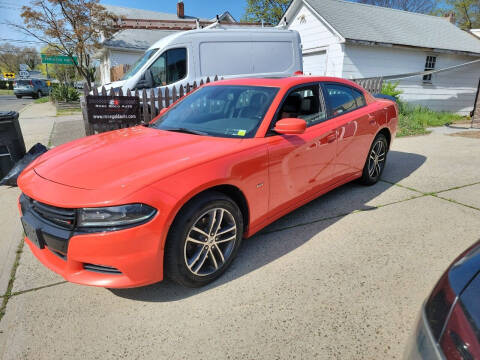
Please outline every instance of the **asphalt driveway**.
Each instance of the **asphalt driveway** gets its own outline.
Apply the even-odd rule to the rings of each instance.
[[[382,181],[371,187],[348,184],[310,203],[278,221],[244,243],[234,264],[220,280],[204,288],[191,290],[166,282],[138,289],[114,290],[86,287],[68,283],[39,264],[26,245],[23,250],[5,315],[0,324],[0,355],[5,359],[33,358],[38,359],[117,358],[162,359],[399,359],[422,302],[452,259],[480,237],[480,140],[439,134],[427,136],[397,139],[390,154]]]
[[[0,111],[19,111],[24,107],[34,101],[34,99],[30,97],[19,99],[15,98],[17,97],[13,95],[0,95]]]

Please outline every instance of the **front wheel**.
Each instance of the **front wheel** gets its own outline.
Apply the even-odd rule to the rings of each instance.
[[[386,137],[382,134],[378,134],[375,138],[372,144],[365,163],[363,170],[362,176],[359,181],[365,185],[372,185],[378,182],[383,172],[386,162],[387,155],[388,151],[388,145]]]
[[[165,268],[166,276],[180,284],[189,287],[199,287],[205,285],[214,280],[224,273],[235,257],[242,239],[244,226],[242,213],[236,203],[224,194],[212,191],[204,194],[193,200],[178,214],[173,224],[167,240],[165,251]]]
[[[42,97],[42,95],[41,91],[38,91],[34,97],[35,98],[37,99]]]

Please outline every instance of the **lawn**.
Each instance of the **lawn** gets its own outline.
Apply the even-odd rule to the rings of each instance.
[[[427,129],[429,127],[442,126],[462,120],[464,117],[456,114],[445,112],[437,112],[421,106],[411,106],[407,104],[400,104],[400,110],[399,123],[397,135],[398,137],[405,136],[420,135],[429,133]]]
[[[12,95],[14,94],[13,91],[14,90],[0,89],[0,95]]]
[[[50,101],[50,98],[47,96],[43,97],[41,97],[33,101],[37,104],[46,103]]]

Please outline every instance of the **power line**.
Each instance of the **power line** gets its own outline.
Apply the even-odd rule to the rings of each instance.
[[[16,39],[4,38],[0,38],[0,41],[12,42],[29,43],[38,43],[42,44],[43,42],[32,40],[26,40]]]

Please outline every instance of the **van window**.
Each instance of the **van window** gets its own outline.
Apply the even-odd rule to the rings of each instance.
[[[159,49],[151,49],[146,51],[144,55],[135,62],[129,70],[129,71],[125,73],[121,80],[126,80],[130,78],[138,72],[146,63],[158,50]]]
[[[151,70],[153,79],[154,87],[169,85],[185,78],[187,73],[187,52],[186,48],[177,48],[168,50],[161,55],[151,66],[149,69]]]

